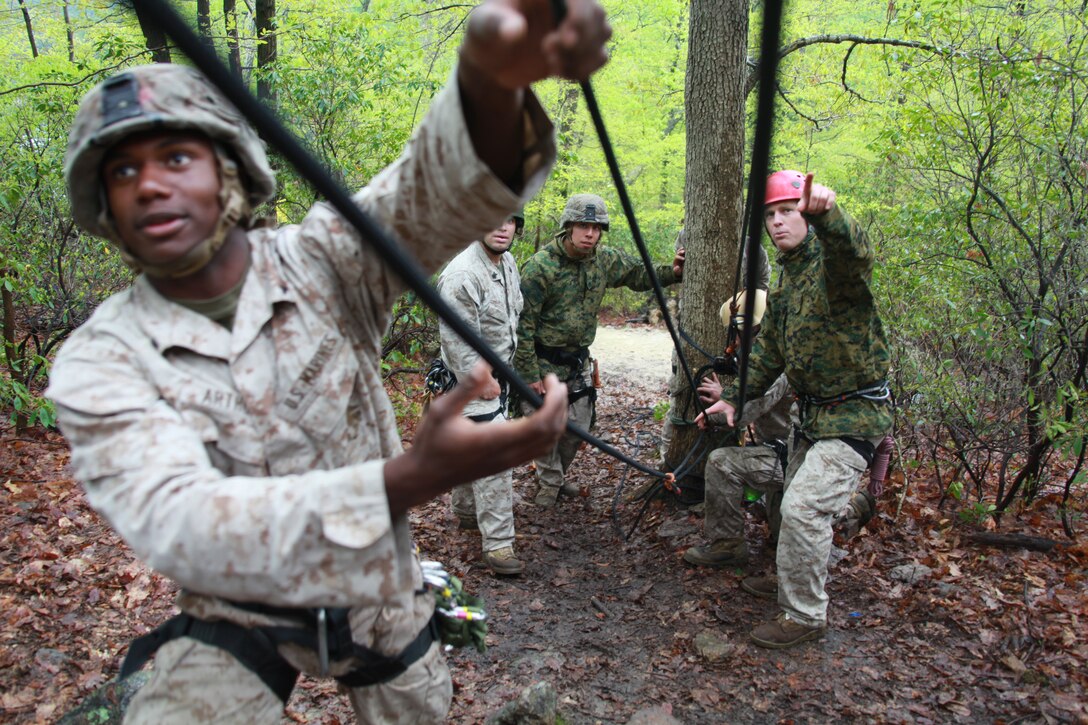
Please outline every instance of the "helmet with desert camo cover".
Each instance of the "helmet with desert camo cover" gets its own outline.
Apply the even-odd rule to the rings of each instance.
[[[65,175],[74,218],[84,230],[107,239],[119,249],[126,263],[155,277],[177,277],[190,274],[207,264],[222,245],[231,227],[248,224],[254,208],[274,196],[276,182],[261,140],[235,107],[201,74],[190,67],[168,64],[154,64],[129,68],[100,83],[84,97],[70,131],[65,163]],[[221,184],[219,199],[223,210],[214,234],[180,259],[163,266],[149,265],[131,255],[113,224],[99,170],[110,149],[132,135],[151,131],[189,131],[205,134],[215,147]]]

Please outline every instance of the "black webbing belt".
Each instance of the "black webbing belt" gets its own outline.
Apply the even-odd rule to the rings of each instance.
[[[498,406],[493,412],[466,416],[471,420],[475,422],[490,422],[507,410],[508,397],[509,393],[509,385],[503,380],[499,380],[500,388],[500,394],[498,402]]]
[[[581,373],[589,356],[589,347],[581,347],[573,349],[546,345],[538,341],[534,341],[535,355],[557,366],[566,367],[572,369],[568,380]]]
[[[440,638],[436,621],[433,616],[413,641],[397,657],[389,657],[352,641],[347,608],[311,609],[294,609],[235,603],[248,610],[278,616],[285,616],[299,622],[299,626],[276,626],[246,627],[227,621],[204,621],[183,613],[171,618],[154,630],[131,643],[119,675],[123,679],[138,670],[167,642],[186,637],[223,649],[258,676],[280,700],[286,704],[300,673],[278,653],[278,644],[293,643],[323,654],[319,656],[324,667],[328,662],[355,658],[359,663],[354,669],[334,679],[351,688],[380,684],[394,679],[428,651],[432,643]],[[318,625],[318,614],[325,611],[327,630],[324,635]]]
[[[582,375],[586,362],[589,358],[589,348],[584,346],[572,349],[568,348],[544,345],[537,340],[534,344],[535,353],[537,357],[545,360],[557,366],[568,368],[569,374],[564,382],[568,383],[568,403],[572,404],[584,397],[589,397],[591,401],[595,403],[597,399],[597,389],[592,385],[587,385]]]

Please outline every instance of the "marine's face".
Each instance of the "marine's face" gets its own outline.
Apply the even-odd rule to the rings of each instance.
[[[568,236],[564,239],[564,245],[568,253],[573,257],[579,258],[591,255],[601,237],[602,229],[601,224],[590,222],[573,222],[570,227]]]
[[[508,251],[514,240],[516,229],[516,221],[511,217],[506,220],[500,227],[486,234],[482,241],[485,248],[490,252],[492,256],[497,257]]]
[[[808,233],[808,223],[801,212],[797,210],[798,200],[786,200],[767,205],[764,210],[764,220],[767,231],[777,249],[782,252],[787,252],[795,248],[804,240]]]
[[[131,136],[120,142],[107,153],[100,171],[113,222],[129,252],[138,259],[149,264],[162,265],[180,258],[213,234],[222,210],[219,195],[221,185],[215,151],[211,141],[199,133],[153,131]]]

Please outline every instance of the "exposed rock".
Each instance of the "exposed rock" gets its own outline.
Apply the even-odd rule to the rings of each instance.
[[[730,642],[715,631],[709,630],[703,630],[694,637],[694,646],[697,653],[709,662],[718,662],[730,656],[736,650],[736,645]]]
[[[889,573],[890,578],[908,584],[914,584],[931,575],[933,570],[929,567],[916,563],[910,563],[897,566],[892,569]]]
[[[685,513],[681,516],[667,520],[658,528],[657,535],[662,538],[677,538],[697,533],[700,527],[699,523],[693,522]]]
[[[501,709],[486,719],[486,725],[554,725],[557,721],[557,694],[550,682],[542,681],[533,684],[522,691],[516,701],[508,703]]]
[[[681,721],[677,719],[668,711],[661,707],[654,707],[641,710],[635,713],[628,722],[628,725],[681,725]]]
[[[79,706],[65,714],[57,721],[57,725],[112,725],[122,723],[126,709],[134,695],[150,679],[151,671],[140,671],[122,680],[115,678],[98,688],[81,702]]]

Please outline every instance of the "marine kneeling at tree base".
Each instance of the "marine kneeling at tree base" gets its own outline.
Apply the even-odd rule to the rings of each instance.
[[[776,557],[778,577],[777,599],[782,611],[775,619],[751,630],[752,641],[762,647],[785,648],[821,637],[827,628],[827,598],[825,587],[835,517],[845,508],[858,482],[892,425],[891,396],[885,379],[889,366],[888,347],[870,286],[875,255],[865,230],[835,203],[835,192],[797,171],[779,171],[768,178],[764,210],[764,225],[777,250],[781,271],[761,333],[750,355],[749,398],[759,397],[783,372],[800,400],[800,421],[786,467],[781,529]],[[722,392],[722,398],[696,419],[701,426],[707,425],[707,416],[722,412],[733,426],[739,392],[736,381]]]
[[[48,389],[72,449],[71,465],[91,504],[116,528],[136,555],[180,586],[179,615],[129,651],[138,660],[157,650],[154,673],[132,702],[124,720],[131,723],[277,723],[300,671],[338,679],[361,722],[444,723],[453,692],[434,617],[436,594],[426,589],[406,513],[453,487],[513,467],[552,448],[566,424],[565,386],[549,376],[543,408],[528,418],[500,426],[473,423],[460,412],[485,386],[482,366],[430,408],[405,453],[381,376],[381,338],[404,283],[329,205],[316,204],[301,223],[272,230],[252,227],[253,209],[274,195],[274,179],[260,140],[236,110],[204,77],[187,67],[159,65],[126,70],[86,95],[71,131],[65,169],[74,217],[85,230],[107,238],[140,273],[131,288],[106,300],[62,348]],[[553,75],[582,80],[605,62],[610,29],[595,1],[572,0],[558,29],[544,0],[511,6],[486,0],[470,15],[455,76],[438,96],[400,157],[353,199],[395,234],[429,271],[498,224],[540,188],[554,159],[554,130],[527,85]]]
[[[710,452],[705,469],[704,536],[709,543],[691,547],[685,551],[683,558],[688,564],[712,567],[743,567],[749,562],[749,547],[744,532],[745,504],[763,499],[769,532],[768,545],[776,549],[781,525],[781,504],[793,430],[798,424],[796,398],[784,374],[779,376],[763,396],[746,405],[741,425],[747,425],[754,437],[747,444],[723,446]],[[876,513],[876,499],[867,489],[855,491],[844,510],[837,515],[833,523],[836,532],[844,539],[855,537]],[[721,399],[722,387],[713,375],[700,382],[698,393],[704,404],[711,405]],[[774,577],[764,584],[748,579],[746,584],[765,594]]]

